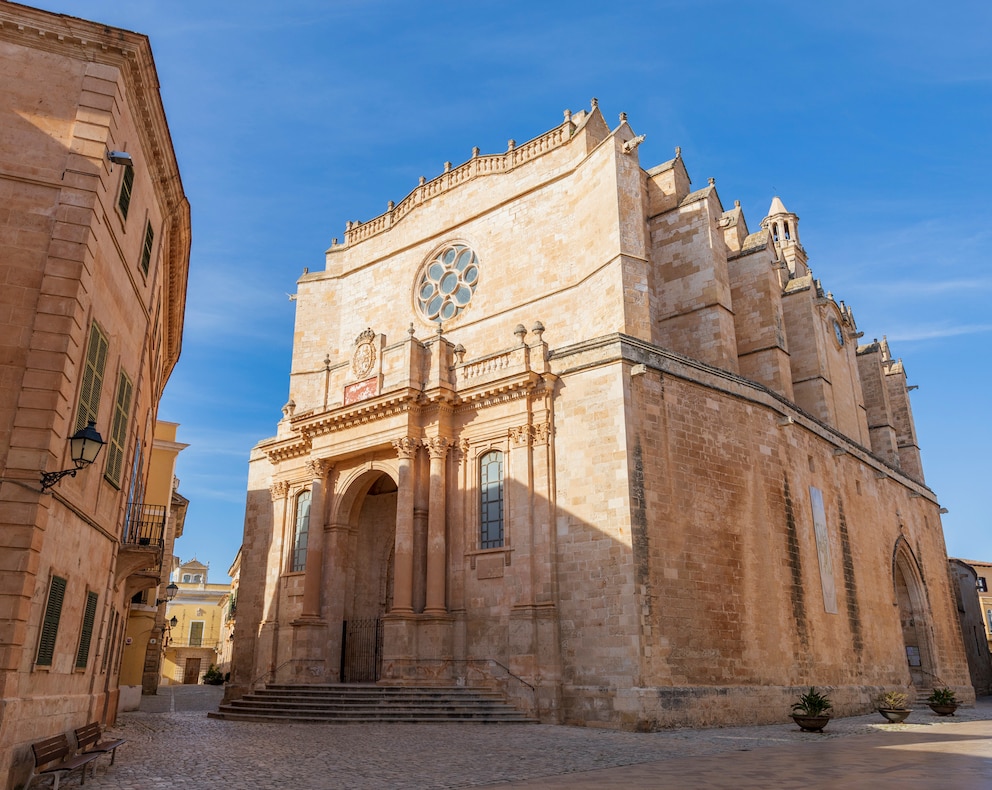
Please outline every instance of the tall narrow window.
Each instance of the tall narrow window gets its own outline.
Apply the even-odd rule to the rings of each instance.
[[[99,326],[94,322],[91,326],[91,330],[84,367],[76,422],[74,431],[77,431],[85,427],[89,421],[97,422],[105,368],[108,354],[109,343]]]
[[[480,463],[480,548],[498,548],[504,546],[503,499],[503,454],[498,451],[491,451],[482,456]]]
[[[87,595],[86,605],[82,625],[80,638],[75,665],[76,669],[85,669],[88,663],[88,659],[93,630],[98,598],[98,593],[90,591]]]
[[[52,665],[65,591],[67,583],[65,579],[57,576],[52,576],[44,618],[42,626],[36,662],[37,666],[48,666]]]
[[[133,167],[125,166],[121,185],[121,189],[118,202],[118,207],[126,221],[128,214],[132,193],[134,178],[134,171]]]
[[[190,623],[189,647],[198,647],[202,646],[204,625],[204,621],[194,621]]]
[[[296,514],[293,547],[291,567],[291,571],[296,572],[305,570],[308,538],[311,496],[311,491],[303,491],[296,498]]]
[[[146,223],[146,228],[140,264],[141,269],[144,274],[148,274],[152,254],[153,244],[155,234],[150,221]]]
[[[131,381],[122,371],[119,377],[111,434],[108,446],[105,474],[106,479],[119,489],[121,485],[126,441],[133,387]]]

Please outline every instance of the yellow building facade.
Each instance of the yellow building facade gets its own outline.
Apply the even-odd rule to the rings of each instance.
[[[143,509],[145,519],[159,519],[164,522],[163,559],[157,575],[157,585],[137,593],[132,597],[128,617],[120,679],[121,695],[119,710],[133,710],[138,708],[141,694],[156,694],[165,646],[164,636],[166,617],[167,588],[173,571],[179,565],[174,553],[175,540],[182,536],[188,502],[178,491],[179,480],[174,476],[178,454],[189,445],[177,442],[178,423],[156,421],[150,466]]]
[[[225,605],[230,593],[230,586],[225,584],[212,584],[208,582],[209,567],[193,559],[180,565],[172,574],[172,581],[178,585],[178,595],[166,606],[165,619],[169,626],[168,638],[162,663],[161,684],[168,685],[200,683],[210,667],[218,666],[222,632],[225,621]]]

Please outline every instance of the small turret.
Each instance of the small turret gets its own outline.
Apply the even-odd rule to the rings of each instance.
[[[799,217],[788,211],[779,197],[775,196],[771,204],[768,215],[761,221],[761,227],[767,230],[773,241],[780,260],[786,262],[790,275],[790,280],[808,275],[807,256],[799,240],[798,225]]]

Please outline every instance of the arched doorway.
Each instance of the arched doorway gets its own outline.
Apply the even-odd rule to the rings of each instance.
[[[382,617],[392,608],[397,489],[395,481],[385,472],[371,471],[353,484],[357,489],[352,507],[350,557],[343,609],[341,667],[341,682],[374,682],[380,678],[382,646]]]
[[[894,585],[900,620],[900,624],[909,672],[913,686],[920,690],[932,686],[936,678],[927,622],[928,606],[919,566],[907,544],[901,540],[896,547],[893,567]]]

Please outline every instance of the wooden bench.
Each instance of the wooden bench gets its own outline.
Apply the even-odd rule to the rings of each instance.
[[[81,769],[82,773],[81,784],[85,784],[86,766],[98,758],[100,753],[73,755],[73,751],[65,734],[31,744],[35,759],[34,769],[28,784],[37,776],[52,775],[54,779],[53,790],[58,790],[61,776],[77,769]]]
[[[98,722],[92,722],[82,727],[78,728],[74,731],[78,749],[82,755],[93,754],[95,757],[108,752],[111,756],[110,765],[113,765],[115,758],[115,750],[120,746],[126,743],[126,739],[119,739],[101,740],[102,736],[101,728]]]

